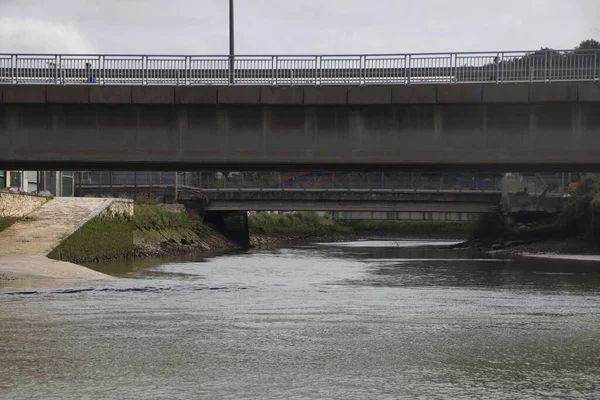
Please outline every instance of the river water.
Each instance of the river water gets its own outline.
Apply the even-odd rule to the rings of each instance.
[[[436,248],[439,242],[399,241],[370,241],[234,253],[203,259],[107,263],[94,268],[125,278],[70,288],[30,290],[18,293],[0,293],[0,399],[138,399],[249,399],[418,399],[536,399],[541,398],[600,399],[600,263],[575,262],[516,258],[504,259]]]

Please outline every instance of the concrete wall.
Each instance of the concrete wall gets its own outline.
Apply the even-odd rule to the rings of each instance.
[[[98,86],[13,85],[0,86],[0,102],[11,104],[35,103],[62,104],[144,104],[245,105],[357,105],[491,103],[585,102],[600,102],[600,84],[596,82],[584,82],[576,83],[554,82],[552,83],[514,83],[417,85],[335,86],[318,87],[314,86],[279,87],[267,86]]]
[[[40,207],[50,199],[47,196],[24,193],[0,192],[0,219],[21,219]]]
[[[0,136],[7,145],[0,148],[0,161],[11,169],[96,169],[103,168],[151,170],[213,168],[232,170],[281,169],[355,169],[363,167],[389,169],[405,168],[471,170],[485,167],[500,170],[600,170],[600,91],[594,83],[572,84],[538,84],[394,86],[373,88],[342,87],[268,88],[253,87],[209,88],[205,87],[159,88],[86,87],[88,98],[76,87],[2,87],[3,103],[0,107]],[[119,99],[115,89],[125,97]]]

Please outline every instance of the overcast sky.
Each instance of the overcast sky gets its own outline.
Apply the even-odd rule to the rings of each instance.
[[[600,0],[308,0],[236,0],[236,54],[318,54],[387,53],[537,49],[541,47],[571,48],[584,39],[593,37],[600,40]],[[0,0],[0,52],[176,54],[226,54],[228,50],[228,0]]]

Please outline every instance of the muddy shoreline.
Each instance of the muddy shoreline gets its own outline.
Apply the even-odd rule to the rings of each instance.
[[[568,256],[570,260],[578,256],[600,256],[600,247],[598,243],[592,239],[582,236],[575,237],[557,238],[543,240],[506,240],[498,239],[494,241],[472,240],[468,240],[457,245],[448,247],[457,250],[472,250],[490,254],[502,254],[518,256],[537,256],[541,257]]]

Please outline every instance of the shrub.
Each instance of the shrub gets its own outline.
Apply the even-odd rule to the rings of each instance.
[[[174,213],[165,211],[162,205],[135,205],[134,214],[132,222],[134,229],[144,230],[157,229],[168,229],[183,228],[195,230],[201,222],[193,220],[187,213]]]
[[[313,212],[298,212],[288,214],[278,215],[263,213],[249,216],[249,228],[251,234],[271,235],[272,236],[282,234],[316,234],[347,233],[352,232],[352,228],[345,226]]]
[[[588,174],[582,180],[577,188],[571,195],[565,204],[559,216],[559,223],[574,233],[580,233],[589,234],[597,231],[593,226],[599,222],[593,222],[600,218],[600,175],[596,174]]]

